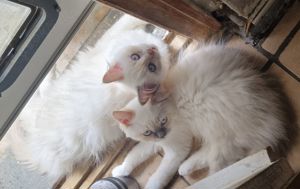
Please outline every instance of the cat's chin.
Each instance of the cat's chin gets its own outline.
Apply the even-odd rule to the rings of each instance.
[[[150,99],[151,99],[152,96],[156,93],[159,88],[159,84],[151,83],[149,83],[145,84],[147,83],[143,84],[142,86],[138,86],[137,88],[138,98],[141,105],[143,105]]]

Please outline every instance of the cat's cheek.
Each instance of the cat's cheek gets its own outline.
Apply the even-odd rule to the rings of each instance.
[[[125,167],[126,166],[120,165],[116,167],[112,170],[112,176],[114,177],[123,176],[127,176],[132,172]]]

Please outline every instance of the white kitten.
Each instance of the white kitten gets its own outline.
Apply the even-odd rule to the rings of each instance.
[[[113,112],[113,116],[120,122],[120,128],[125,132],[126,136],[138,141],[140,141],[129,153],[123,163],[112,171],[113,176],[120,176],[129,175],[133,169],[153,155],[161,148],[164,152],[164,156],[158,168],[149,179],[145,187],[147,189],[159,189],[165,187],[171,179],[176,173],[180,165],[187,156],[190,151],[192,142],[192,135],[189,130],[181,126],[185,124],[180,119],[176,120],[169,120],[169,115],[164,112],[159,105],[157,106],[151,106],[149,102],[143,106],[140,104],[137,98],[135,98],[124,108],[122,110]]]
[[[181,148],[181,144],[188,144],[193,136],[202,142],[202,147],[188,158],[179,168],[180,175],[186,175],[197,169],[208,167],[211,174],[227,166],[252,153],[270,146],[276,151],[280,150],[281,144],[286,143],[288,139],[287,135],[289,122],[287,113],[279,91],[276,87],[278,83],[264,73],[260,73],[255,64],[255,59],[237,50],[215,45],[209,45],[185,56],[170,70],[167,79],[162,81],[159,89],[151,99],[153,106],[147,104],[143,107],[131,106],[132,102],[122,110],[114,113],[114,117],[122,123],[121,127],[127,136],[143,141],[147,140],[135,137],[148,130],[145,134],[154,137],[156,129],[149,125],[153,124],[159,126],[157,121],[161,115],[167,115],[169,135],[165,138],[170,142],[166,146],[170,145],[176,150],[174,156],[183,157],[181,152],[188,152],[189,148]],[[121,166],[115,169],[115,173],[128,174],[132,169],[128,162],[140,161],[145,160],[137,155],[138,159],[130,160],[131,154]],[[173,133],[184,133],[187,135],[170,135]],[[144,152],[140,149],[139,154],[143,157]]]
[[[118,43],[111,45],[108,52],[115,52],[112,54],[118,54],[118,56],[108,56],[108,62],[111,63],[110,67],[106,74],[104,75],[103,80],[104,83],[109,83],[115,81],[119,81],[135,89],[138,89],[138,95],[143,96],[143,100],[141,97],[139,101],[143,104],[148,100],[147,96],[151,95],[158,89],[160,81],[165,79],[170,66],[170,61],[169,48],[162,40],[150,35],[145,36],[143,31],[128,31],[122,38],[118,40]],[[132,53],[128,53],[128,48],[131,49]]]
[[[170,103],[176,105],[177,109],[177,115],[189,121],[189,126],[196,138],[203,139],[202,148],[183,163],[179,170],[180,175],[185,175],[194,170],[209,166],[211,174],[242,158],[261,149],[271,146],[276,151],[280,151],[283,144],[287,142],[288,129],[289,121],[289,116],[286,110],[286,105],[278,89],[279,85],[276,80],[265,73],[260,73],[254,58],[242,53],[238,50],[216,45],[211,45],[202,48],[195,52],[185,56],[170,74],[165,83],[152,99],[154,103],[163,100],[171,94],[170,98],[163,104],[168,107]]]
[[[164,43],[141,30],[147,23],[127,15],[121,18],[99,41],[93,48],[89,48],[87,51],[79,53],[76,60],[63,73],[58,79],[52,80],[39,89],[39,92],[35,94],[12,127],[11,138],[11,145],[18,160],[23,161],[45,173],[55,180],[62,176],[71,172],[76,165],[85,166],[87,161],[92,160],[98,162],[107,151],[109,147],[124,136],[117,123],[112,116],[112,111],[123,107],[136,95],[134,91],[119,83],[104,84],[100,81],[107,70],[107,61],[113,58],[122,60],[124,54],[132,54],[132,46],[137,44],[131,42],[129,34],[137,37],[144,46],[155,46],[159,49],[165,48]],[[122,53],[114,46],[119,43],[122,48]],[[156,39],[156,43],[152,44],[152,39]],[[126,63],[128,59],[124,59],[122,63]],[[160,43],[164,45],[163,48],[160,47]],[[155,57],[159,56],[156,52]]]

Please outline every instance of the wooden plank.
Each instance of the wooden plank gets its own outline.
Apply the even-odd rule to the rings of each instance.
[[[170,46],[172,48],[177,52],[181,49],[185,47],[189,41],[188,38],[187,38],[183,36],[178,35],[171,41]]]
[[[201,23],[214,32],[217,32],[220,28],[221,26],[219,22],[215,20],[212,16],[208,15],[207,13],[203,11],[199,8],[197,10],[195,9],[183,0],[160,0],[162,1],[186,15],[198,22]]]
[[[287,189],[299,189],[300,187],[300,174],[298,173],[293,179],[289,185],[288,185]]]
[[[158,167],[161,161],[162,157],[158,154],[157,154],[137,167],[131,174],[131,176],[135,178],[138,182],[140,184],[141,188],[145,188],[144,187],[150,177],[155,171]],[[130,150],[132,149],[133,145],[129,145],[124,148],[124,150],[119,155],[112,165],[107,171],[103,177],[108,177],[112,176],[111,173],[113,169],[114,168],[122,163]],[[180,177],[176,177],[173,183],[172,182],[170,188],[175,189],[181,189],[186,187],[189,185]]]
[[[183,36],[178,35],[177,34],[171,42],[170,40],[169,47],[170,47],[169,50],[171,55],[170,60],[172,65],[176,64],[178,61],[178,57],[180,50],[184,49],[189,42],[189,39]]]
[[[158,167],[161,161],[162,157],[158,155],[155,155],[155,156],[151,158],[147,161],[146,161],[135,169],[131,175],[136,179],[143,189],[148,180]]]
[[[88,176],[84,181],[79,188],[82,189],[88,189],[90,186],[92,184],[98,179],[103,177],[106,173],[109,168],[123,151],[124,151],[124,148],[126,148],[131,145],[132,141],[128,140],[125,141],[127,142],[118,145],[118,147],[116,148],[114,153],[110,153],[105,159],[102,163],[95,167],[93,169]]]
[[[60,188],[61,189],[75,189],[79,187],[89,173],[91,169],[89,166],[83,169],[78,169],[73,172],[70,176],[68,176],[63,184]]]
[[[168,188],[171,189],[182,189],[188,187],[189,185],[183,178],[179,176],[175,176],[174,180],[175,178],[175,181],[174,182],[169,184]]]
[[[121,164],[127,155],[130,150],[138,143],[132,140],[128,139],[128,141],[124,147],[123,146],[122,150],[114,160],[107,170],[105,172],[101,177],[102,178],[113,176],[111,174],[113,168]]]
[[[116,0],[97,0],[99,1],[121,10],[127,13],[169,30],[173,30],[182,34],[186,36],[195,38],[197,39],[202,38],[207,38],[211,33],[216,31],[220,29],[220,24],[213,18],[207,15],[203,11],[197,13],[197,19],[194,18],[195,10],[185,4],[181,1],[177,1],[177,6],[175,7],[173,2],[170,6],[170,2],[166,2],[159,0],[128,0],[124,1]],[[180,10],[180,7],[184,7],[183,11]],[[211,21],[207,22],[204,18],[205,18]],[[201,18],[203,20],[198,20]]]
[[[293,177],[295,173],[293,171],[285,158],[282,158],[260,173],[245,183],[238,187],[238,189],[242,189],[263,188],[272,188],[277,189],[282,188],[286,188],[289,183],[289,182]]]
[[[188,189],[216,189],[214,188],[223,189],[230,189],[240,185],[243,182],[245,182],[262,171],[263,170],[272,164],[267,150],[262,150],[257,153],[247,157],[229,166],[210,176],[188,187]]]
[[[163,39],[165,43],[169,44],[175,37],[176,36],[174,32],[169,32],[165,37],[164,39]]]
[[[191,185],[192,185],[207,177],[208,173],[208,168],[206,169],[197,170],[190,174],[191,175],[184,176],[184,179]]]
[[[80,27],[62,54],[58,59],[55,65],[55,68],[58,73],[62,73],[65,69],[70,63],[80,49],[85,43],[91,34],[93,33],[99,22],[101,22],[110,10],[108,6],[101,4],[100,5],[97,3],[89,15]]]

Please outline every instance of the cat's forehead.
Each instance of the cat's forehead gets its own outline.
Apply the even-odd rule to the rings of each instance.
[[[158,106],[154,106],[149,102],[144,105],[141,105],[137,97],[130,101],[126,107],[127,108],[135,112],[136,118],[141,119],[141,118],[146,119],[152,119],[158,115],[160,111]]]
[[[156,47],[155,45],[149,44],[135,44],[133,45],[129,45],[121,49],[121,53],[125,53],[138,52],[145,52],[150,48]]]

